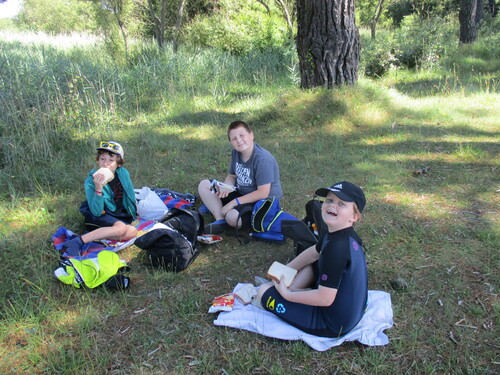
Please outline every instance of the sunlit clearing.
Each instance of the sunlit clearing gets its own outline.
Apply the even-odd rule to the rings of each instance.
[[[26,207],[18,206],[9,211],[8,218],[4,218],[3,223],[7,225],[11,228],[23,228],[27,229],[32,227],[36,227],[40,226],[40,224],[49,222],[54,214],[50,213],[43,207]],[[6,228],[2,224],[0,227],[0,235]]]
[[[382,125],[388,122],[390,118],[390,114],[386,111],[379,109],[381,108],[367,107],[365,108],[361,107],[359,112],[356,116],[356,122],[357,122],[363,125]]]
[[[418,194],[418,193],[403,191],[405,192],[394,192],[386,193],[383,198],[387,203],[405,208],[405,212],[410,216],[415,215],[416,217],[427,218],[442,218],[449,215],[454,212],[454,208],[447,205],[449,202],[449,197],[443,197],[433,194]]]

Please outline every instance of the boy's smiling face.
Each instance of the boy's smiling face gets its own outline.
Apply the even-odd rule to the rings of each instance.
[[[329,192],[326,197],[322,205],[322,217],[329,229],[329,232],[337,231],[352,226],[355,222],[359,220],[360,214],[355,212],[354,206],[354,202],[349,202],[342,200],[336,196],[333,192]]]
[[[248,150],[249,151],[253,150],[254,136],[253,132],[248,132],[242,125],[240,127],[233,129],[229,132],[229,139],[232,146],[237,152],[243,153]]]

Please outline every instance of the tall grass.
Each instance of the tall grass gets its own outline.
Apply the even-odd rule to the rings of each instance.
[[[52,44],[38,43],[24,35],[19,41],[1,41],[0,70],[2,79],[0,102],[3,108],[0,119],[3,126],[0,136],[2,148],[1,166],[11,174],[2,173],[0,183],[12,194],[26,188],[33,190],[33,183],[44,187],[52,184],[51,177],[57,173],[61,179],[60,189],[72,188],[71,170],[67,175],[61,174],[63,166],[59,161],[61,154],[70,143],[72,151],[77,153],[90,149],[96,138],[100,138],[117,126],[126,126],[131,119],[142,113],[156,112],[160,115],[182,115],[186,107],[196,111],[210,110],[214,105],[224,108],[235,100],[262,95],[265,91],[283,84],[289,84],[287,67],[293,64],[293,55],[281,55],[274,53],[250,53],[240,58],[214,50],[190,50],[173,55],[167,47],[164,53],[159,53],[153,43],[136,44],[128,65],[119,65],[107,56],[102,44],[77,44],[81,40],[76,36],[73,45],[71,39],[57,40],[62,44],[57,47]]]

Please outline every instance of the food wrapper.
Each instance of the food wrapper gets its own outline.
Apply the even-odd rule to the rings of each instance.
[[[221,237],[217,235],[204,234],[204,235],[197,236],[197,240],[201,243],[206,244],[213,244],[222,241],[222,237]]]
[[[233,293],[227,293],[214,298],[212,304],[209,309],[208,313],[213,313],[221,311],[232,311],[234,305],[235,297]]]

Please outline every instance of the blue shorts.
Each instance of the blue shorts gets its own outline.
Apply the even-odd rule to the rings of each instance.
[[[262,307],[293,326],[305,332],[318,336],[336,338],[347,332],[338,332],[328,327],[323,317],[325,310],[320,307],[297,303],[288,301],[281,296],[274,286],[264,293],[261,300]]]
[[[80,205],[80,211],[85,219],[85,225],[89,231],[95,229],[102,227],[108,227],[113,226],[115,222],[120,221],[126,224],[130,224],[133,220],[131,216],[127,214],[118,214],[110,213],[106,211],[100,216],[96,216],[91,213],[87,200]]]

